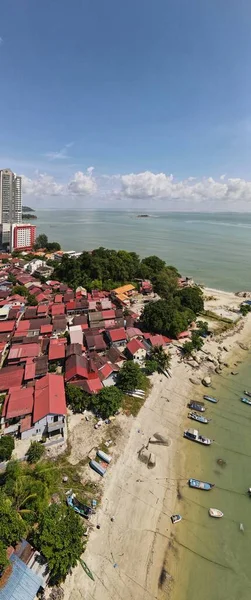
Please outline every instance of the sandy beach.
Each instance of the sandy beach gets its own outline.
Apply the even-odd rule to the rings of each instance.
[[[228,370],[235,363],[245,358],[245,351],[238,343],[247,344],[251,338],[251,315],[249,315],[232,330],[205,342],[201,356],[201,364],[194,368],[181,360],[177,347],[173,346],[171,367],[172,377],[168,379],[157,374],[152,377],[152,390],[137,417],[130,420],[131,426],[129,436],[124,436],[117,461],[115,456],[102,483],[103,491],[102,502],[93,521],[94,528],[91,534],[83,557],[95,578],[94,582],[88,578],[80,565],[74,569],[72,575],[68,576],[63,586],[65,600],[145,600],[166,598],[172,586],[165,570],[167,558],[173,560],[171,549],[173,528],[169,517],[178,509],[179,483],[184,476],[182,472],[183,453],[188,449],[182,444],[183,423],[187,413],[186,406],[189,399],[197,396],[200,387],[191,383],[190,378],[200,381],[214,366],[210,358],[217,358],[228,364]],[[229,308],[236,308],[242,300],[230,293],[206,289],[205,295],[212,298],[205,303],[208,310],[228,311]],[[156,466],[150,469],[140,459],[138,454],[142,447],[147,444],[150,437],[157,432],[168,438],[170,442],[169,446],[151,445],[150,450],[156,455]],[[100,524],[100,529],[96,529],[96,524]]]

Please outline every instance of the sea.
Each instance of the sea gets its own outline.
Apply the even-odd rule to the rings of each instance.
[[[181,522],[173,526],[175,538],[171,563],[172,600],[251,600],[251,500],[246,492],[251,485],[251,407],[240,402],[240,398],[246,388],[251,391],[251,352],[247,351],[241,364],[231,367],[239,373],[231,376],[231,368],[225,368],[221,375],[215,375],[209,393],[220,399],[217,404],[206,403],[207,409],[206,414],[211,420],[209,424],[195,427],[215,441],[210,447],[204,447],[181,438],[183,432],[179,430],[181,454],[179,480],[180,501],[177,500],[177,507],[183,518]],[[154,213],[146,218],[139,218],[136,212],[110,211],[67,211],[46,210],[37,212],[37,233],[46,233],[50,241],[59,241],[64,250],[90,250],[100,246],[135,251],[142,257],[153,254],[160,256],[169,264],[175,265],[183,275],[192,276],[196,282],[212,287],[228,291],[251,290],[250,264],[251,250],[251,214],[225,213]],[[189,476],[216,484],[215,488],[208,492],[190,489],[187,484]],[[211,519],[208,514],[209,507],[218,508],[224,512],[223,519]],[[194,389],[197,398],[202,400],[203,388]],[[187,420],[186,427],[193,427],[195,422]],[[217,463],[222,458],[224,466]],[[239,530],[242,522],[244,531]]]
[[[231,291],[251,289],[251,272],[250,267],[251,245],[251,213],[176,213],[170,212],[150,214],[148,218],[139,218],[136,212],[84,210],[58,210],[50,210],[36,211],[37,219],[34,223],[37,227],[37,233],[46,233],[50,241],[58,241],[64,250],[91,250],[100,246],[117,249],[135,251],[142,257],[155,254],[162,258],[169,264],[175,265],[183,275],[192,276],[197,282],[210,287]]]

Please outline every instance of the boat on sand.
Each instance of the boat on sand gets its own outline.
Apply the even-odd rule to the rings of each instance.
[[[245,397],[246,396],[247,396],[251,398],[251,392],[249,391],[244,390]]]
[[[197,429],[188,429],[184,431],[184,437],[192,441],[205,445],[211,445],[212,441],[210,439],[200,435]]]
[[[188,414],[188,418],[189,418],[196,421],[204,424],[208,424],[209,423],[209,419],[208,419],[202,415],[200,415],[194,412],[189,412]]]
[[[197,401],[192,401],[188,404],[188,408],[190,408],[196,411],[201,412],[205,412],[206,408],[205,409],[204,403]]]
[[[209,515],[214,518],[222,518],[224,516],[223,512],[218,509],[213,508],[209,508]]]
[[[172,523],[175,524],[181,521],[182,520],[182,516],[178,514],[174,515],[172,515],[171,518]]]
[[[203,398],[208,401],[213,403],[217,403],[219,401],[215,398],[207,395],[204,395]]]

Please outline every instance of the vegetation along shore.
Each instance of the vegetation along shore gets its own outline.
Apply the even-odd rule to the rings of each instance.
[[[247,351],[251,328],[248,301],[234,294],[201,288],[156,256],[140,259],[136,253],[99,248],[72,258],[42,235],[37,241],[34,253],[11,256],[2,258],[0,292],[4,290],[2,308],[8,306],[8,315],[1,330],[2,340],[0,380],[1,408],[0,458],[2,462],[0,510],[0,585],[8,585],[13,564],[9,549],[24,539],[41,555],[47,575],[43,577],[44,597],[49,598],[55,584],[60,598],[75,600],[82,598],[98,600],[164,598],[174,590],[178,567],[174,563],[175,536],[170,517],[179,510],[181,480],[184,475],[183,434],[187,403],[202,394],[201,382],[210,387],[212,375],[218,377],[234,363],[233,354],[237,352],[240,361]],[[11,386],[12,378],[15,383],[15,391]]]

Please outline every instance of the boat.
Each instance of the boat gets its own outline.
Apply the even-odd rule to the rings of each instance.
[[[71,492],[71,494],[67,496],[66,501],[68,506],[74,509],[75,512],[80,515],[88,519],[89,519],[93,512],[92,508],[78,501],[75,494]]]
[[[231,371],[231,375],[235,375],[234,376],[238,375],[239,372],[237,371]]]
[[[210,439],[200,435],[197,429],[189,429],[184,431],[184,437],[192,441],[194,441],[204,445],[211,445],[212,441]]]
[[[188,418],[189,418],[196,421],[204,424],[208,424],[209,423],[209,419],[208,419],[202,415],[200,415],[194,412],[189,412],[188,414]]]
[[[86,574],[94,581],[95,581],[94,577],[91,571],[85,562],[86,561],[83,561],[80,557],[79,561]]]
[[[247,391],[244,390],[245,397],[246,396],[251,397],[251,392]]]
[[[191,478],[190,478],[188,482],[190,487],[207,491],[211,490],[214,486],[216,484],[210,484],[212,483],[205,482]]]
[[[175,524],[181,521],[182,520],[182,516],[178,514],[174,514],[176,515],[172,515],[171,518],[172,523]]]
[[[243,523],[240,523],[240,527],[239,525],[240,531],[244,532],[244,527]]]
[[[209,515],[214,518],[222,518],[224,516],[223,512],[218,509],[212,508],[210,508],[209,511]]]
[[[249,487],[248,490],[248,492],[247,492],[250,498],[251,496],[251,487]]]
[[[243,397],[241,398],[241,402],[242,402],[246,404],[251,405],[251,399],[245,398],[247,397]]]
[[[208,401],[213,403],[217,403],[219,401],[215,398],[207,395],[204,395],[203,398]]]
[[[199,412],[205,412],[206,408],[205,409],[204,403],[196,401],[192,401],[188,404],[188,408],[190,408]]]

